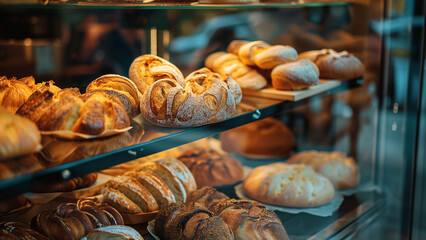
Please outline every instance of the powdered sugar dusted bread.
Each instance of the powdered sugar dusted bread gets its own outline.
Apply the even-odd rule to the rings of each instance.
[[[250,197],[258,201],[269,204],[291,207],[313,207],[322,205],[331,201],[334,196],[334,188],[331,182],[325,177],[315,172],[311,167],[301,164],[276,163],[257,167],[252,170],[243,182],[243,191]]]
[[[279,65],[274,68],[271,73],[272,84],[275,89],[282,90],[298,90],[307,88],[311,86],[319,84],[319,71],[317,66],[311,61],[307,59],[302,59],[295,62],[284,64]]]
[[[147,89],[142,98],[141,107],[141,112],[145,118],[154,124],[167,127],[187,127],[204,125],[209,123],[221,121],[230,117],[234,114],[236,105],[241,99],[241,90],[231,77],[222,76],[205,68],[192,72],[185,80],[184,86],[181,83],[170,78],[164,78],[155,82]]]
[[[134,229],[128,226],[121,225],[117,225],[115,226],[108,226],[95,229],[88,233],[82,240],[84,239],[91,240],[102,240],[106,239],[113,240],[143,240],[144,238]]]
[[[287,161],[287,163],[303,163],[312,166],[314,170],[328,178],[333,184],[337,189],[342,189],[351,188],[357,186],[359,182],[359,173],[358,166],[354,158],[346,156],[346,154],[338,151],[330,152],[304,151],[296,154],[290,157]]]
[[[320,78],[333,79],[339,79],[344,80],[362,77],[364,71],[364,67],[359,59],[346,51],[338,52],[331,49],[324,49],[320,50],[307,51],[299,55],[299,58],[304,58],[309,59],[315,63],[318,66],[320,74]]]

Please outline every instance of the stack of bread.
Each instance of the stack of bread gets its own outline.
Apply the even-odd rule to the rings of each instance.
[[[224,194],[211,187],[204,187],[190,193],[187,204],[172,204],[160,211],[155,220],[155,232],[162,239],[266,239],[289,239],[287,234],[281,222],[274,212],[267,209],[261,204],[255,201],[230,199]]]
[[[161,209],[173,202],[185,202],[187,198],[188,193],[196,189],[196,183],[191,173],[187,167],[176,159],[170,158],[161,158],[144,164],[134,171],[128,171],[125,175],[116,177],[112,180],[106,183],[105,187],[101,190],[106,202],[112,206],[116,207],[121,213],[130,214],[135,214],[151,212]]]
[[[142,94],[142,98],[140,108],[141,112],[145,118],[154,124],[167,127],[187,127],[204,125],[209,123],[221,121],[230,117],[234,114],[236,105],[240,102],[242,94],[239,85],[230,77],[225,75],[221,75],[206,68],[195,71],[190,74],[185,78],[178,68],[166,60],[157,56],[151,55],[142,55],[134,60],[129,69],[129,77],[136,85]]]
[[[228,45],[227,52],[217,52],[208,56],[205,61],[205,66],[219,73],[231,75],[243,89],[260,89],[266,86],[267,82],[265,78],[261,73],[266,70],[267,74],[267,78],[271,78],[273,88],[280,90],[301,90],[319,84],[319,77],[330,79],[340,79],[344,80],[363,76],[363,67],[361,62],[357,58],[345,51],[338,53],[330,49],[325,49],[317,51],[311,51],[298,55],[295,49],[290,46],[284,45],[271,45],[263,41],[254,41],[234,40]]]

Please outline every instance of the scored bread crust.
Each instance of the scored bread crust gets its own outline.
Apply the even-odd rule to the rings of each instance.
[[[119,75],[113,74],[108,74],[100,77],[91,82],[86,88],[86,92],[102,91],[110,95],[116,96],[122,103],[126,111],[127,115],[131,118],[133,118],[140,114],[140,109],[139,107],[140,103],[141,95],[137,87],[134,82],[127,78]]]
[[[307,59],[302,59],[297,61],[285,64],[278,65],[272,70],[271,74],[272,84],[275,89],[282,90],[299,90],[307,88],[311,86],[319,84],[319,71],[317,66],[311,61]]]
[[[154,162],[161,164],[166,167],[178,177],[181,181],[185,188],[187,195],[193,191],[195,191],[197,188],[196,182],[191,172],[187,167],[187,166],[180,161],[174,158],[170,157],[164,157],[166,158],[161,158],[154,160]]]
[[[126,213],[135,214],[142,213],[142,211],[138,206],[119,191],[115,189],[106,187],[101,190],[101,191],[104,197],[105,201],[113,207],[117,209],[120,213]]]
[[[155,81],[146,91],[142,98],[141,107],[141,112],[145,118],[154,124],[167,127],[187,127],[204,125],[210,123],[224,120],[232,116],[235,112],[236,104],[240,102],[241,96],[239,86],[235,84],[233,79],[229,77],[224,79],[218,74],[213,72],[206,68],[204,68],[191,73],[185,80],[185,87],[182,87],[178,82],[171,79],[163,79]]]
[[[244,193],[253,199],[264,203],[289,207],[313,207],[323,205],[331,201],[334,196],[334,187],[330,181],[325,177],[315,172],[311,167],[301,164],[276,163],[257,167],[252,170],[244,180],[242,186]]]
[[[42,145],[40,144],[41,136],[39,130],[35,124],[29,120],[25,118],[11,113],[5,110],[0,108],[0,160],[11,158],[32,153],[42,150]]]
[[[332,49],[323,49],[321,50],[314,50],[305,52],[300,54],[298,58],[304,58],[309,59],[315,63],[318,66],[320,74],[320,78],[331,79],[339,79],[344,80],[362,77],[364,70],[363,65],[359,59],[347,51],[337,52]]]
[[[337,189],[341,189],[352,188],[358,185],[359,181],[359,171],[358,166],[354,158],[346,156],[347,155],[339,151],[329,152],[320,152],[312,150],[313,151],[307,151],[301,152],[291,156],[287,161],[287,163],[301,163],[312,166],[314,170],[328,178],[333,184]]]
[[[266,86],[267,82],[265,78],[258,72],[254,69],[246,65],[239,59],[237,55],[220,51],[209,55],[205,61],[205,66],[210,69],[221,74],[226,75],[230,75],[235,81],[242,89],[260,89]]]
[[[141,240],[145,239],[133,228],[128,226],[121,225],[119,226],[108,226],[95,229],[87,234],[83,239],[88,240],[95,240],[112,239],[119,240],[117,239],[130,240]]]
[[[33,92],[32,89],[23,82],[16,80],[9,80],[6,78],[0,78],[0,107],[3,107],[7,111],[11,113],[15,113],[25,102],[30,96]]]

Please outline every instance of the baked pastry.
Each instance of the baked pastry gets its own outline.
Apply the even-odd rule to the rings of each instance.
[[[219,200],[212,203],[209,208],[213,213],[214,215],[218,216],[229,226],[233,233],[235,239],[261,240],[279,240],[277,239],[288,240],[289,238],[285,229],[280,220],[275,213],[256,201],[248,200],[243,200],[229,199],[227,200]]]
[[[0,107],[3,107],[7,112],[15,113],[19,108],[30,96],[33,92],[30,87],[23,82],[16,80],[10,80],[4,77],[0,79]]]
[[[30,240],[48,240],[49,238],[34,230],[25,224],[18,222],[1,222],[0,225],[0,239],[9,240],[17,240],[21,239]]]
[[[179,81],[169,78],[165,78],[156,81],[147,89],[143,95],[141,105],[141,112],[146,119],[156,125],[168,127],[187,127],[203,125],[224,120],[230,117],[234,114],[236,105],[241,101],[241,90],[236,82],[230,77],[225,77],[213,72],[206,68],[203,68],[192,73],[185,78],[184,85],[181,85]],[[150,55],[145,55],[146,58],[154,58]]]
[[[176,85],[185,86],[184,78],[182,73],[176,66],[164,59],[160,57],[153,55],[146,54],[148,55],[143,55],[135,59],[132,63],[129,69],[129,77],[137,86],[140,92],[140,93],[144,94],[147,89],[155,82],[159,80],[166,79],[170,79],[178,84]]]
[[[96,228],[112,225],[123,225],[124,223],[123,219],[116,209],[104,204],[98,204],[90,200],[85,199],[77,200],[77,203],[61,203],[56,209],[43,211],[31,219],[31,227],[47,236],[51,239],[80,239],[92,230]]]
[[[150,212],[154,211],[158,209],[158,205],[153,195],[139,182],[135,179],[130,177],[120,176],[113,179],[106,183],[102,191],[105,201],[109,204],[114,207],[122,213],[127,213],[134,214],[146,212]]]
[[[270,117],[223,132],[218,135],[221,142],[222,148],[224,150],[231,153],[235,153],[249,157],[286,157],[291,153],[294,147],[294,136],[291,130],[280,121],[277,119]]]
[[[260,202],[270,204],[289,207],[313,207],[323,205],[331,201],[334,196],[334,188],[331,182],[325,177],[315,172],[311,167],[301,164],[275,163],[254,168],[243,181],[242,187],[245,194],[251,198]]]
[[[358,166],[354,158],[346,156],[347,155],[339,151],[329,152],[320,152],[312,150],[313,151],[307,151],[301,152],[291,156],[287,161],[287,163],[302,163],[307,165],[312,166],[315,171],[329,179],[337,189],[341,189],[352,188],[358,185],[359,181],[359,171]]]
[[[185,189],[187,194],[197,189],[197,185],[193,175],[189,169],[188,170],[187,166],[180,161],[175,158],[169,157],[163,157],[165,158],[161,158],[153,160],[153,162],[160,164],[166,167],[178,177],[182,183]]]
[[[40,145],[41,137],[40,132],[35,124],[29,120],[20,116],[15,115],[1,108],[0,109],[0,160],[11,158],[32,153],[40,151],[42,148],[41,143]]]
[[[78,177],[67,180],[59,183],[55,183],[54,185],[48,186],[35,190],[35,192],[43,193],[60,192],[67,192],[91,186],[95,183],[98,177],[98,173],[92,173],[79,177]]]
[[[229,228],[219,217],[215,216],[202,205],[197,203],[192,202],[187,204],[179,203],[174,203],[161,210],[157,216],[155,222],[155,232],[159,235],[160,239],[172,240],[177,239],[192,239],[196,240],[200,239],[222,239],[224,240],[233,239],[233,234]]]
[[[319,74],[320,78],[331,79],[339,79],[344,80],[362,77],[364,70],[363,65],[359,59],[346,51],[338,52],[331,49],[324,49],[320,50],[307,51],[299,55],[299,58],[309,59],[317,65],[319,70]]]
[[[30,173],[45,169],[46,167],[44,163],[38,159],[38,154],[29,154],[31,155],[26,155],[19,157],[4,160],[0,161],[0,180],[4,180],[14,178]]]
[[[210,205],[214,202],[220,200],[227,200],[230,198],[225,194],[212,187],[206,186],[190,193],[188,197],[188,202],[196,202],[200,203],[204,205],[209,209],[210,209]]]
[[[191,150],[188,150],[178,157],[178,160],[182,161],[191,171],[194,177],[198,187],[209,186],[216,186],[228,184],[232,184],[242,180],[243,176],[243,168],[241,163],[237,160],[225,154],[221,154],[213,149],[195,149]]]
[[[311,86],[319,84],[319,71],[317,66],[311,61],[307,59],[302,59],[297,61],[285,64],[279,65],[274,68],[271,73],[272,85],[275,89],[282,90],[299,90],[307,88]]]
[[[100,77],[91,82],[86,88],[86,92],[102,91],[110,95],[115,96],[120,99],[129,118],[134,118],[140,114],[140,100],[141,96],[137,87],[134,82],[127,78],[119,75],[113,74],[108,74]]]
[[[265,42],[261,41],[253,41],[240,45],[238,52],[239,57],[243,63],[249,66],[257,66],[262,69],[272,69],[278,65],[296,61],[298,57],[297,51],[290,46],[286,45],[271,45]],[[237,44],[232,44],[233,48],[237,48],[240,42],[237,42]],[[231,50],[235,52],[238,50]]]
[[[261,89],[266,86],[267,82],[265,78],[258,72],[254,69],[246,65],[239,59],[237,55],[231,53],[221,52],[215,52],[207,57],[205,61],[205,66],[210,69],[221,74],[226,75],[230,75],[238,84],[242,89]]]
[[[82,240],[101,240],[105,239],[114,240],[141,240],[145,239],[133,228],[128,226],[120,225],[116,225],[118,226],[108,226],[95,229],[89,232]]]

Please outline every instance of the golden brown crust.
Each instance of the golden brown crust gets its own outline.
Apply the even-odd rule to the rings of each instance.
[[[311,86],[319,84],[319,71],[317,66],[311,61],[307,59],[302,59],[297,61],[285,64],[279,65],[274,68],[271,73],[272,84],[275,89],[282,90],[298,90],[305,89]]]
[[[218,191],[214,188],[213,187],[205,186],[190,193],[188,197],[188,202],[196,202],[200,203],[204,205],[209,209],[211,209],[210,206],[214,202],[220,200],[225,200],[229,199],[229,197],[223,193]]]
[[[20,116],[14,115],[7,111],[0,108],[0,160],[9,159],[15,157],[24,155],[32,153],[39,151],[42,147],[40,143],[41,139],[40,133],[37,127],[34,123],[27,119]]]
[[[13,80],[3,79],[5,80],[0,80],[0,107],[3,107],[7,112],[15,113],[25,102],[30,96],[33,92],[30,87],[27,86],[24,82]]]
[[[138,89],[136,85],[129,79],[119,75],[112,74],[108,74],[100,77],[91,82],[86,89],[86,92],[101,91],[119,98],[123,105],[126,111],[127,115],[131,118],[133,118],[140,114],[140,94]]]
[[[223,150],[232,153],[237,153],[245,156],[254,157],[286,157],[292,152],[294,145],[294,136],[290,129],[287,127],[280,121],[274,118],[265,118],[265,119],[250,123],[222,133],[219,136]]]
[[[210,186],[217,186],[221,185],[230,184],[240,181],[243,177],[243,168],[240,162],[236,159],[232,158],[225,154],[221,154],[211,149],[194,149],[185,152],[177,158],[181,161],[190,169],[197,183],[197,187]]]
[[[338,52],[331,49],[321,49],[323,50],[318,50],[308,51],[303,53],[298,57],[309,59],[315,63],[318,66],[320,74],[320,78],[331,79],[339,79],[344,80],[362,77],[364,72],[364,68],[360,60],[351,54],[346,51]]]

